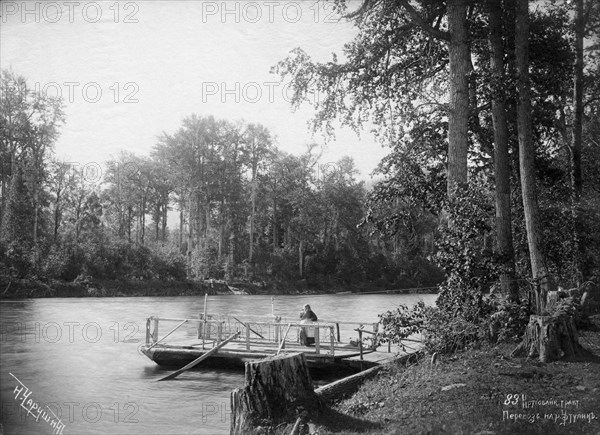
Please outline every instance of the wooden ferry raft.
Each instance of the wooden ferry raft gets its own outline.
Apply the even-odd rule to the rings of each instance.
[[[199,319],[183,319],[148,317],[146,323],[146,342],[140,349],[147,357],[159,365],[167,367],[182,367],[221,345],[226,339],[230,341],[209,355],[202,365],[216,367],[243,367],[244,363],[283,353],[302,352],[305,356],[308,366],[313,369],[337,369],[363,370],[392,360],[398,354],[387,345],[377,346],[378,323],[331,321],[327,320],[305,324],[298,321],[278,317],[242,318],[230,315],[201,314]],[[313,328],[315,341],[314,346],[303,346],[299,340],[301,328]],[[359,337],[355,340],[342,343],[341,332]],[[167,333],[160,338],[159,332],[164,326]]]

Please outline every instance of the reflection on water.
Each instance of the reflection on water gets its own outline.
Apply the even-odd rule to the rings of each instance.
[[[239,371],[213,370],[206,369],[187,372],[168,382],[154,382],[166,372],[139,353],[137,348],[145,339],[145,318],[151,315],[178,318],[197,318],[203,307],[204,297],[149,297],[141,298],[68,298],[4,301],[0,303],[0,378],[1,420],[6,434],[51,434],[53,429],[48,422],[34,419],[40,412],[28,411],[20,405],[24,392],[15,401],[15,376],[30,390],[24,404],[30,410],[34,402],[44,408],[53,410],[65,425],[64,434],[164,434],[213,434],[229,432],[230,391],[243,385],[243,373]],[[274,296],[273,307],[276,315],[296,318],[305,303],[309,303],[321,319],[376,322],[378,314],[401,304],[411,305],[422,299],[429,304],[435,300],[435,295],[347,295],[330,295]],[[221,295],[209,297],[208,312],[215,313],[270,315],[272,308],[270,296]],[[179,333],[185,337],[195,336],[195,326],[191,325],[172,335],[174,341]],[[354,331],[342,328],[342,339],[347,340]],[[172,328],[174,324],[161,327],[160,337]]]

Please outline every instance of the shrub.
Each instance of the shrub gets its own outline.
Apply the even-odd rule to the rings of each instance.
[[[158,247],[153,251],[150,264],[150,268],[157,278],[162,279],[171,279],[182,280],[186,278],[186,268],[187,266],[185,257],[179,253],[178,248],[162,247]]]
[[[525,330],[529,320],[529,309],[527,301],[523,301],[518,304],[505,297],[503,297],[499,302],[495,311],[490,317],[490,328],[492,332],[492,338],[497,342],[516,341],[520,340]]]
[[[401,304],[395,311],[388,311],[379,316],[383,327],[382,336],[382,342],[389,342],[403,346],[403,340],[415,334],[421,334],[425,348],[428,352],[451,353],[476,344],[487,337],[487,321],[475,322],[460,315],[454,315],[442,309],[425,305],[421,300],[412,309]]]
[[[31,250],[15,241],[7,244],[7,246],[4,257],[5,264],[8,269],[11,276],[17,278],[26,278],[32,267],[31,254]]]

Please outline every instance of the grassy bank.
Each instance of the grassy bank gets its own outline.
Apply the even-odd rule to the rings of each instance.
[[[433,364],[430,356],[406,365],[390,365],[364,384],[353,396],[336,404],[316,422],[318,426],[312,428],[320,434],[342,433],[409,434],[600,434],[600,315],[595,315],[590,330],[580,332],[580,343],[595,355],[579,361],[544,363],[508,356],[515,345],[503,345],[466,351],[449,357],[440,356]]]

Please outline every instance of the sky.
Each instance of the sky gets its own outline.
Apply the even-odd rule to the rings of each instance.
[[[364,180],[388,151],[375,141],[369,132],[362,132],[360,138],[348,128],[336,128],[336,140],[326,143],[320,132],[313,136],[306,125],[315,112],[308,104],[295,112],[291,108],[286,86],[269,69],[296,47],[302,47],[314,60],[327,61],[333,52],[341,55],[343,44],[351,40],[357,30],[335,15],[331,5],[308,0],[288,1],[154,1],[4,1],[0,2],[0,66],[25,77],[31,87],[49,95],[61,95],[65,102],[66,122],[55,145],[56,156],[83,166],[92,162],[103,163],[123,150],[147,156],[162,132],[175,133],[184,118],[192,114],[262,123],[276,136],[279,148],[294,154],[302,154],[308,143],[315,142],[322,147],[323,163],[334,162],[344,155],[353,157]]]

